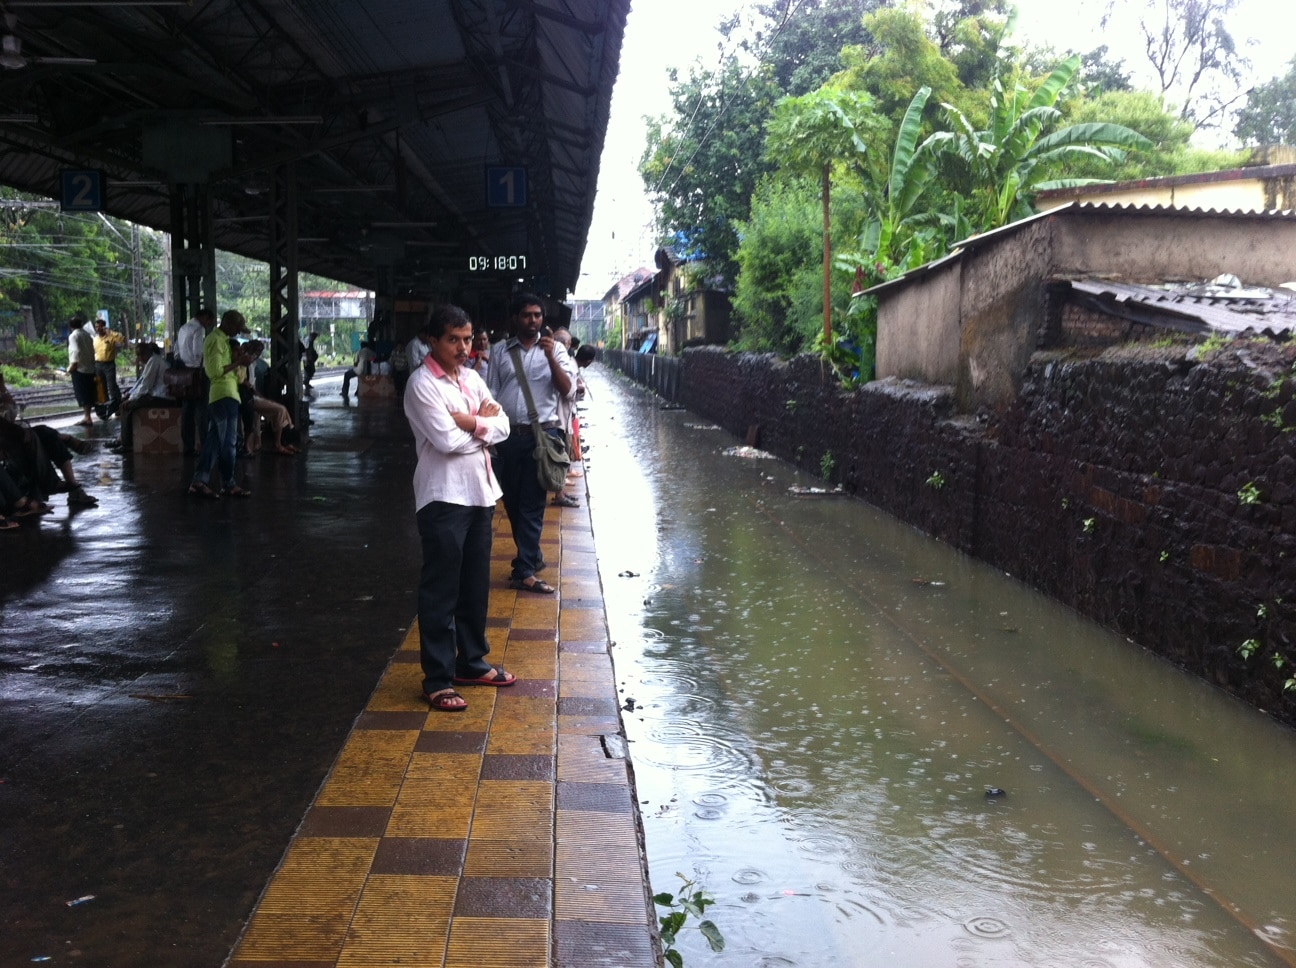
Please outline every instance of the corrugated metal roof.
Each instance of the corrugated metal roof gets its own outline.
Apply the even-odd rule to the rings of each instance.
[[[1142,285],[1091,279],[1069,281],[1070,290],[1092,297],[1086,304],[1093,308],[1136,321],[1202,335],[1214,332],[1234,336],[1249,332],[1272,337],[1286,337],[1296,330],[1296,292],[1264,288],[1232,289],[1210,284],[1187,286],[1174,284]]]

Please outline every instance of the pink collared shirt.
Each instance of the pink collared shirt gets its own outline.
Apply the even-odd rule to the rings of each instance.
[[[477,428],[472,434],[459,429],[451,416],[452,412],[476,414],[484,402],[494,402],[480,376],[466,367],[460,367],[455,380],[430,355],[411,374],[404,394],[404,409],[414,434],[418,461],[414,476],[415,508],[419,509],[434,501],[477,507],[493,506],[502,494],[493,475],[488,447],[507,438],[509,434],[508,416],[503,413],[493,417],[477,416]]]

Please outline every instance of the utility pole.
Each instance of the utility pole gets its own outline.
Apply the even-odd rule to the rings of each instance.
[[[135,321],[136,338],[143,338],[146,321],[151,335],[152,313],[147,311],[147,322],[144,294],[144,284],[140,233],[139,226],[132,222],[131,227],[132,286],[133,298],[133,313]],[[127,331],[128,338],[132,335]]]

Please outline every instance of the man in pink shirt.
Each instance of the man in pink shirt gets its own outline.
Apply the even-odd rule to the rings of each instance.
[[[466,312],[452,305],[433,308],[428,323],[429,353],[409,376],[403,406],[415,437],[418,461],[414,477],[415,505],[424,558],[417,597],[424,696],[435,711],[456,712],[467,709],[467,702],[452,686],[457,685],[511,686],[517,678],[485,661],[489,650],[486,634],[493,513],[501,492],[493,474],[488,448],[509,436],[509,421],[476,372],[467,366],[474,330]]]

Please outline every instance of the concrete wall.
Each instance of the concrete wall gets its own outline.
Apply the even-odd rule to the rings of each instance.
[[[1231,271],[1248,284],[1274,287],[1296,279],[1296,219],[1194,215],[1137,215],[1069,210],[1035,220],[975,244],[923,274],[879,291],[878,375],[954,385],[959,411],[1008,407],[1018,392],[1030,354],[1046,345],[1042,321],[1049,319],[1048,283],[1051,279],[1095,276],[1130,282],[1201,281]]]
[[[944,266],[935,269],[919,283],[902,289],[892,298],[880,301],[876,361],[876,376],[924,380],[929,382],[953,384],[957,380],[960,342],[960,303],[962,291],[961,261],[952,260]]]
[[[1296,666],[1296,435],[1282,432],[1296,425],[1296,347],[1252,342],[1243,356],[1225,349],[1211,363],[1194,363],[1181,352],[1144,348],[1109,351],[1099,358],[1080,362],[1038,353],[1025,367],[1020,394],[1002,412],[977,419],[959,416],[953,389],[888,379],[847,394],[811,356],[790,361],[702,348],[685,352],[680,397],[688,408],[743,438],[756,424],[761,446],[815,474],[826,450],[834,454],[837,480],[851,492],[968,553],[987,561],[1291,724],[1296,724],[1296,692],[1282,689]],[[1250,638],[1261,645],[1249,661],[1237,649]],[[936,471],[945,482],[939,488],[927,483]],[[1275,653],[1286,658],[1284,669],[1274,667]]]
[[[1247,284],[1275,287],[1296,279],[1296,220],[1273,218],[1231,218],[1220,216],[1142,216],[1123,218],[1112,215],[1072,212],[1047,221],[1054,225],[1053,272],[1063,275],[1101,275],[1129,282],[1195,281],[1213,278],[1223,272],[1233,272]]]

